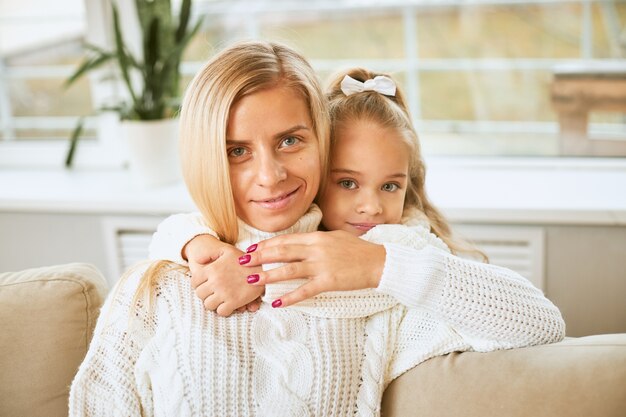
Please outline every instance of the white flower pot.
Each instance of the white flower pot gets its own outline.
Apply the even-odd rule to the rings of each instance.
[[[121,122],[122,133],[128,145],[130,169],[134,181],[138,186],[153,187],[174,183],[181,178],[178,148],[178,119],[165,119],[153,121],[125,121]]]

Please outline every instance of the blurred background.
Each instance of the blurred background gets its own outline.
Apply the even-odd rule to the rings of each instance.
[[[338,68],[357,64],[392,73],[399,78],[408,94],[410,106],[427,155],[487,155],[560,156],[558,115],[552,103],[551,90],[555,72],[565,64],[581,69],[600,64],[622,62],[626,53],[626,1],[517,0],[313,1],[193,1],[193,16],[203,19],[203,26],[185,52],[182,85],[186,84],[199,65],[217,49],[235,39],[260,38],[284,41],[309,58],[323,79]],[[107,38],[106,26],[95,22],[101,14],[103,0],[1,0],[0,5],[0,144],[20,142],[36,146],[66,141],[79,116],[92,116],[103,100],[94,78],[81,80],[69,89],[62,88],[63,83],[84,56],[83,42]],[[618,140],[626,137],[626,118],[622,112],[596,110],[589,114],[589,136],[597,139]],[[97,122],[89,118],[87,134],[92,140],[98,140]],[[23,158],[0,161],[6,164],[28,164],[28,156]],[[174,9],[181,2],[173,0]]]

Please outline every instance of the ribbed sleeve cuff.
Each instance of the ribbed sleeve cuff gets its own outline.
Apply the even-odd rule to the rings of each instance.
[[[403,304],[409,307],[422,307],[434,310],[442,301],[444,294],[446,282],[446,252],[431,246],[418,250],[395,244],[386,243],[384,246],[387,253],[382,276],[377,290],[394,297]]]
[[[153,235],[149,248],[149,259],[154,260],[168,260],[184,266],[188,265],[187,261],[182,258],[182,250],[185,245],[194,238],[199,235],[208,234],[219,239],[213,230],[203,225],[196,219],[194,215],[182,214],[178,214],[170,217],[160,224],[157,230]]]

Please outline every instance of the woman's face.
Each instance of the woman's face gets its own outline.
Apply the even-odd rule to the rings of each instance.
[[[318,140],[314,130],[306,101],[295,90],[285,87],[275,87],[246,96],[233,105],[230,111],[226,139],[226,148],[228,156],[230,177],[237,214],[243,221],[260,230],[273,232],[289,228],[308,210],[319,188],[321,170]]]

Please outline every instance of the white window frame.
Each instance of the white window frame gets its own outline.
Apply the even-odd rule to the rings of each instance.
[[[84,127],[94,129],[96,133],[96,141],[81,140],[76,149],[74,167],[105,168],[121,168],[127,163],[128,153],[127,146],[120,136],[119,119],[116,112],[103,112],[85,118]],[[39,141],[29,142],[13,140],[0,140],[0,168],[59,168],[63,166],[69,147],[69,141]],[[111,50],[113,37],[112,30],[111,0],[84,0],[86,15],[86,42]],[[74,129],[80,117],[47,117],[15,118],[10,115],[10,103],[7,97],[0,94],[0,112],[4,112],[0,118],[0,130],[10,133],[16,124],[24,123],[30,126],[39,124],[48,127]],[[94,71],[87,76],[90,84],[93,109],[97,109],[108,103],[117,97],[123,97],[125,92],[119,80],[102,80],[102,71]],[[12,78],[51,77],[69,77],[76,68],[69,66],[19,67],[19,72],[4,68],[0,59],[0,84]],[[133,50],[140,46],[138,23],[135,16],[134,1],[114,0],[117,5],[124,27],[125,40]]]

